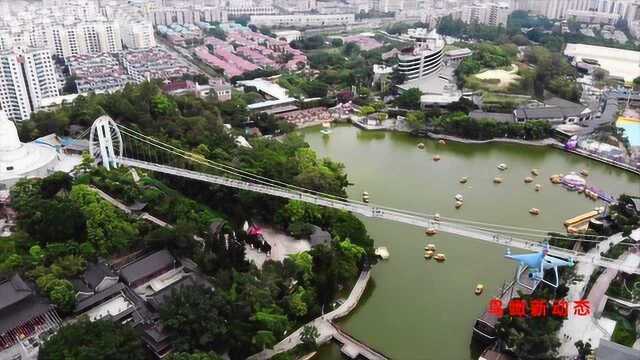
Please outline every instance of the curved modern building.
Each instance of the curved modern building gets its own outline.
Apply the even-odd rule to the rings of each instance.
[[[406,75],[408,80],[413,80],[429,76],[437,72],[443,66],[445,54],[444,49],[445,43],[442,37],[437,33],[435,29],[430,32],[423,28],[409,30],[407,37],[414,42],[414,47],[403,50],[398,54],[398,70]]]
[[[36,142],[24,143],[20,142],[15,124],[9,120],[4,112],[0,109],[0,190],[4,190],[10,187],[22,178],[29,177],[43,177],[48,175],[54,170],[55,166],[59,159],[56,149],[44,144],[40,144]]]

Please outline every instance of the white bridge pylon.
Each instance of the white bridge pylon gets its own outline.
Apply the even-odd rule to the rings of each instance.
[[[483,241],[501,246],[531,251],[541,250],[544,244],[539,241],[530,240],[512,235],[519,235],[509,230],[498,230],[490,228],[482,228],[476,225],[442,219],[432,215],[422,214],[400,209],[395,209],[314,193],[304,189],[294,189],[266,183],[257,179],[248,181],[185,169],[122,156],[123,143],[118,125],[108,117],[93,126],[91,130],[91,138],[98,141],[91,154],[107,168],[123,165],[215,184],[279,197],[352,212],[368,217],[383,219],[418,226],[424,228],[433,227],[442,232]],[[640,268],[617,260],[602,257],[598,252],[590,254],[553,246],[549,246],[549,255],[567,258],[629,273],[640,274]],[[123,127],[124,134],[141,141],[143,134],[129,134],[130,130]],[[170,153],[197,162],[194,158],[176,153],[174,149],[160,148]],[[151,146],[161,147],[148,141]],[[523,233],[524,238],[528,235]]]
[[[117,168],[123,155],[123,145],[121,133],[116,123],[109,116],[103,115],[94,121],[91,127],[89,142],[89,150],[96,162],[101,163],[109,171],[112,167]]]

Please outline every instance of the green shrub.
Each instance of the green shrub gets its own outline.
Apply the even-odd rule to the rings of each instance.
[[[292,236],[296,238],[305,238],[310,236],[313,232],[313,227],[311,224],[303,222],[295,222],[291,224],[290,224],[288,229]]]
[[[633,328],[627,328],[619,321],[616,326],[611,338],[613,342],[623,345],[631,347],[634,343],[636,339],[636,335]]]

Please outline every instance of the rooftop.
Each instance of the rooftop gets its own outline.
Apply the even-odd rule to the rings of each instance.
[[[478,110],[474,110],[469,113],[470,118],[478,121],[487,120],[492,120],[498,122],[514,122],[513,113],[503,113],[485,112]]]
[[[19,302],[32,295],[33,293],[32,289],[27,286],[20,276],[16,274],[11,277],[10,279],[6,280],[0,284],[0,310],[5,309]]]
[[[186,287],[191,287],[199,284],[193,275],[191,276],[186,276],[176,282],[155,293],[154,295],[147,298],[147,302],[151,305],[151,307],[157,311],[170,299],[172,293],[180,290]]]
[[[264,93],[276,99],[280,100],[284,99],[289,98],[288,91],[284,88],[277,84],[273,82],[263,78],[259,78],[251,80],[238,81],[238,84],[245,86],[255,87],[259,91]]]
[[[631,50],[617,49],[601,46],[568,43],[564,51],[565,55],[573,57],[579,62],[584,58],[589,58],[597,60],[602,68],[608,71],[611,75],[624,77],[625,81],[631,81],[640,75],[640,68],[638,64],[640,61],[640,52]]]
[[[104,278],[109,276],[113,277],[117,276],[103,263],[99,262],[100,263],[88,263],[85,271],[83,276],[86,283],[91,289],[95,289],[100,283]]]
[[[46,299],[39,296],[16,274],[9,279],[0,284],[0,334],[3,334],[12,329],[30,320],[51,310],[52,306]]]
[[[130,284],[149,276],[163,269],[171,266],[175,263],[175,259],[168,250],[160,250],[137,261],[127,265],[120,270],[120,275],[126,282]]]
[[[120,294],[104,302],[88,311],[86,314],[91,321],[99,320],[105,318],[111,318],[114,320],[121,318],[132,312],[134,310],[134,306],[124,295]]]
[[[75,313],[80,313],[84,312],[101,303],[115,296],[122,291],[125,287],[125,285],[121,283],[118,283],[108,288],[89,297],[83,299],[77,302],[75,309]]]
[[[615,360],[635,360],[640,359],[640,350],[633,349],[629,347],[615,343],[611,341],[605,339],[601,339],[599,345],[598,349],[596,351],[596,359]]]

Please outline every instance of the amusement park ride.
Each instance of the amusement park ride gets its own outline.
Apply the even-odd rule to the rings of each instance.
[[[534,291],[541,282],[542,282],[556,289],[559,285],[559,281],[558,268],[567,266],[571,267],[575,264],[572,258],[565,259],[555,256],[549,254],[549,246],[546,242],[543,249],[539,252],[515,255],[512,255],[510,249],[506,249],[505,257],[518,262],[518,270],[516,276],[516,280],[519,285],[532,291]],[[555,276],[555,282],[551,282],[544,279],[545,270],[553,269]],[[528,276],[532,283],[530,286],[520,281],[523,271],[528,271]]]

